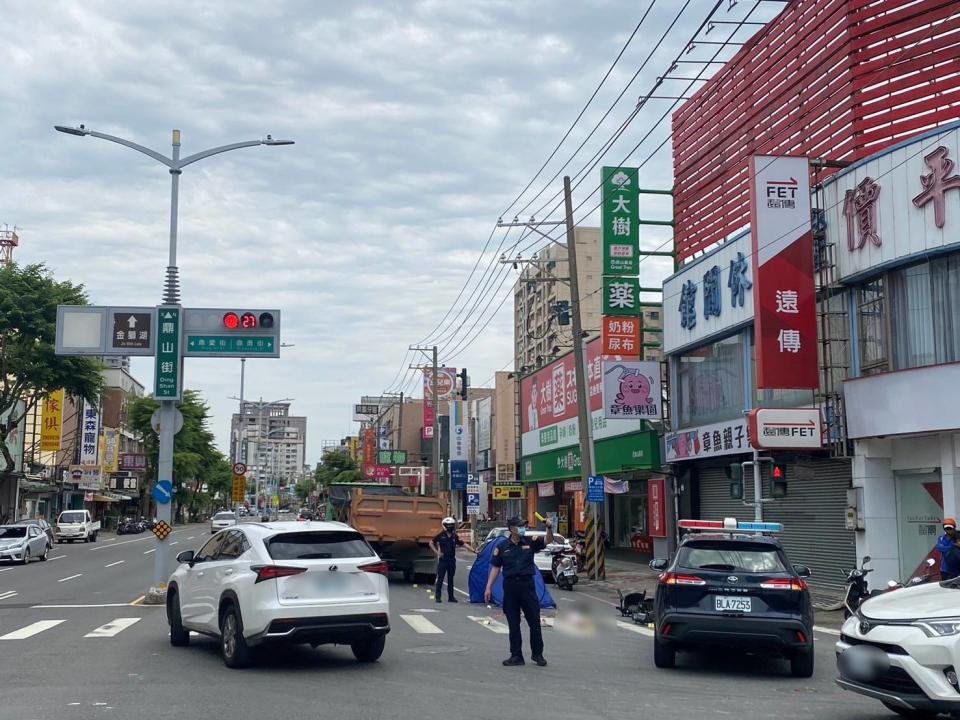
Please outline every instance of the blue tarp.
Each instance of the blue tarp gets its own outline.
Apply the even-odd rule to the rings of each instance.
[[[493,551],[500,543],[508,542],[508,538],[502,537],[488,543],[474,562],[469,577],[470,603],[483,603],[485,590],[490,569],[490,561]],[[557,605],[547,590],[541,572],[536,568],[534,580],[541,608],[556,608]],[[502,606],[503,596],[503,577],[501,573],[495,582],[492,592],[493,602],[498,606]]]

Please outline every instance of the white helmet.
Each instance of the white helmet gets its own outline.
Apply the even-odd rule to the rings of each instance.
[[[452,528],[456,526],[456,521],[453,517],[449,516],[444,518],[442,522],[442,526]]]

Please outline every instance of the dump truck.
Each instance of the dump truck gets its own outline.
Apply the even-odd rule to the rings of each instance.
[[[349,524],[358,530],[393,571],[402,572],[405,580],[411,582],[417,574],[436,575],[436,558],[429,546],[431,539],[440,531],[443,518],[448,515],[448,497],[446,493],[435,496],[424,496],[412,494],[398,486],[356,483],[352,484],[330,484],[329,489],[328,518]]]

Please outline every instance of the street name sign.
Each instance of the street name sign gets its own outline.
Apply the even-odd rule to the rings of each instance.
[[[160,400],[181,400],[181,385],[182,367],[180,349],[180,329],[181,307],[171,305],[157,307],[158,322],[155,373],[155,397]]]

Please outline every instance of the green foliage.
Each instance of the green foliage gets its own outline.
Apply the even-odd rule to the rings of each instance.
[[[309,478],[303,478],[295,487],[295,491],[297,495],[302,502],[307,500],[311,492],[315,491],[317,487],[316,480]]]
[[[232,470],[229,462],[214,445],[214,435],[208,430],[209,409],[196,391],[186,390],[178,407],[184,419],[183,429],[174,437],[173,477],[175,500],[180,508],[188,508],[195,512],[212,507],[217,491],[221,493],[221,498],[228,497],[232,479]],[[159,454],[158,437],[150,425],[150,419],[154,411],[159,408],[159,402],[151,396],[137,399],[130,405],[128,416],[131,426],[143,439],[148,461],[148,477],[155,481]],[[201,490],[204,482],[207,486],[206,493]]]
[[[315,473],[315,481],[319,487],[324,488],[332,482],[356,482],[364,480],[362,473],[348,451],[337,449],[324,454],[322,461]]]
[[[63,388],[67,395],[81,397],[93,403],[98,402],[103,386],[99,363],[88,358],[57,356],[55,352],[57,305],[87,305],[87,299],[83,286],[55,280],[43,264],[35,264],[22,267],[13,264],[0,267],[0,414],[11,411],[21,399],[25,404],[24,415],[11,415],[6,424],[0,424],[0,454],[5,462],[0,462],[0,473],[13,471],[13,461],[5,442],[8,432],[48,393]]]

